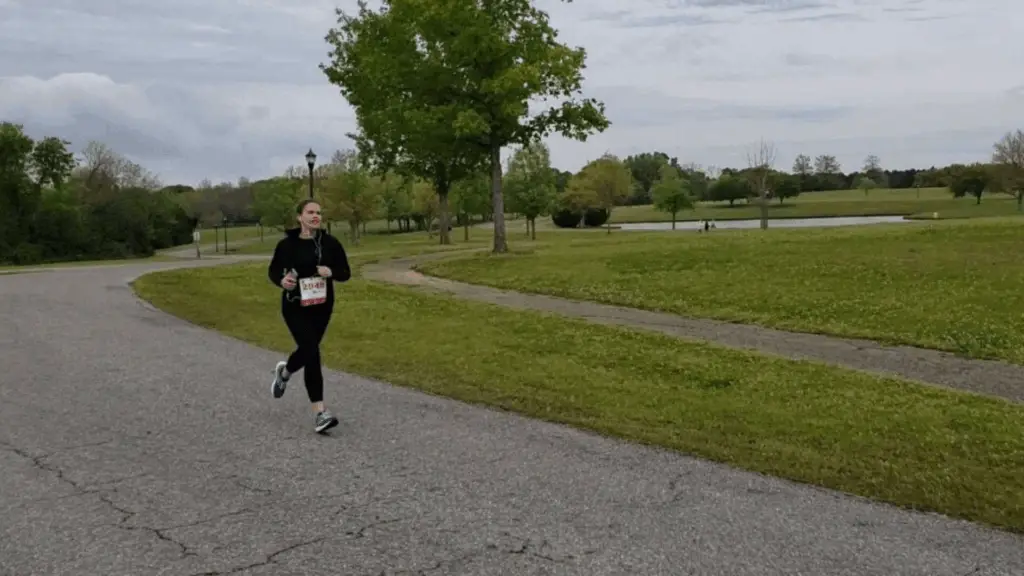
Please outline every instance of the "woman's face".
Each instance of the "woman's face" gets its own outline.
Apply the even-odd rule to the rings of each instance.
[[[321,208],[319,204],[314,202],[306,204],[298,218],[300,223],[306,228],[311,229],[316,229],[320,227],[321,219]]]

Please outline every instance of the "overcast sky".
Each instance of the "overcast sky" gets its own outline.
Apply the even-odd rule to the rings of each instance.
[[[760,137],[776,142],[778,168],[790,169],[796,153],[837,155],[845,171],[858,168],[867,154],[877,154],[886,168],[917,167],[989,159],[992,143],[1009,129],[1024,128],[1024,2],[1004,0],[580,0],[569,4],[540,0],[565,42],[588,49],[585,93],[605,102],[612,127],[584,143],[550,138],[554,165],[573,171],[606,151],[622,156],[656,149],[700,165],[745,165],[745,150]],[[343,134],[355,128],[352,110],[316,67],[328,57],[324,35],[335,23],[333,8],[355,9],[353,0],[0,0],[0,119],[24,123],[31,136],[58,135],[70,140],[76,150],[96,138],[155,172],[167,183],[266,177],[299,163],[310,146],[324,157],[351,144]]]

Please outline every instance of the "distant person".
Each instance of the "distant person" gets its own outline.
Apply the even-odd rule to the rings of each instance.
[[[703,227],[705,232],[708,232],[710,229],[710,222],[706,220],[704,220],[703,223]]]
[[[346,253],[340,241],[321,229],[321,207],[315,200],[305,199],[297,207],[298,228],[286,230],[286,235],[277,245],[268,268],[268,275],[272,283],[282,288],[281,313],[297,347],[285,361],[278,362],[274,370],[274,378],[271,389],[274,398],[282,398],[290,378],[300,369],[304,369],[304,383],[315,414],[314,429],[319,434],[337,425],[339,421],[324,407],[322,363],[320,353],[320,344],[332,315],[334,303],[334,282],[344,282],[350,279],[351,272]]]

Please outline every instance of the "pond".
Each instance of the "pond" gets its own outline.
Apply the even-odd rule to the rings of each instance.
[[[769,219],[768,225],[769,229],[776,228],[824,227],[867,225],[873,224],[906,223],[915,222],[900,216],[854,216],[852,217],[830,217],[779,219]],[[671,222],[643,222],[639,223],[630,223],[614,224],[625,231],[649,231],[672,230]],[[747,220],[721,220],[715,221],[716,229],[755,229],[760,227],[760,219],[749,219]],[[702,229],[703,224],[697,221],[680,221],[676,223],[676,231],[686,230],[690,231]]]

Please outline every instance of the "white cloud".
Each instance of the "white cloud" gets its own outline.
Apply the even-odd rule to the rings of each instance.
[[[780,167],[788,167],[797,153],[833,153],[848,169],[858,166],[867,154],[876,154],[890,167],[922,166],[988,158],[992,142],[1007,130],[1017,128],[1024,113],[1024,80],[1015,75],[1017,57],[1024,52],[1024,5],[1006,0],[980,0],[968,4],[943,0],[655,0],[542,1],[564,41],[588,49],[585,94],[604,100],[613,127],[583,143],[551,138],[553,161],[571,171],[606,150],[621,155],[655,149],[701,164],[743,164],[745,147],[762,136],[778,143]],[[172,5],[138,0],[50,0],[35,2],[0,1],[0,118],[24,122],[32,132],[62,135],[80,146],[90,139],[102,139],[173,181],[267,176],[299,162],[310,145],[325,155],[349,144],[343,133],[355,129],[353,112],[316,66],[328,56],[323,36],[334,21],[334,2],[318,0],[180,0]]]

